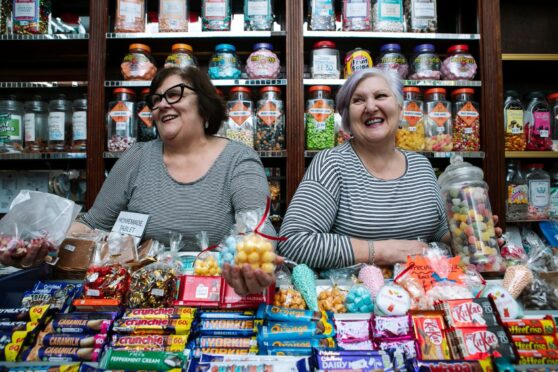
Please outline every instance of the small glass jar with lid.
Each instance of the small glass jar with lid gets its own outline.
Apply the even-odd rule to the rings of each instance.
[[[257,103],[256,114],[256,130],[255,149],[261,151],[279,151],[285,149],[285,126],[284,105],[281,96],[281,89],[276,86],[267,86],[260,89],[260,98]]]
[[[531,220],[540,220],[547,219],[550,205],[550,175],[543,168],[543,164],[537,163],[527,164],[527,172],[525,177],[528,185],[528,207],[527,218]]]
[[[305,126],[306,150],[321,150],[334,147],[335,143],[335,119],[334,114],[335,110],[334,101],[331,97],[331,88],[328,86],[311,86],[308,91],[308,98],[306,103]]]
[[[532,151],[548,151],[552,150],[551,115],[550,108],[545,98],[544,93],[536,91],[531,93],[527,96],[528,104],[524,112],[524,121],[526,133],[526,149]]]
[[[276,54],[274,53],[272,44],[266,43],[258,43],[253,46],[253,51],[249,56],[246,62],[246,72],[249,78],[256,79],[274,79],[278,77],[280,70],[280,61]]]
[[[244,144],[252,148],[254,147],[254,129],[254,106],[251,97],[251,90],[247,87],[233,87],[230,91],[230,98],[226,105],[228,117],[226,131],[227,138]]]
[[[335,31],[335,0],[308,0],[308,12],[309,20],[308,25],[310,30],[319,31]]]
[[[343,0],[342,21],[342,27],[344,31],[371,31],[371,0]]]
[[[71,144],[72,151],[86,151],[87,145],[87,95],[83,94],[80,98],[76,99],[72,102],[72,146]]]
[[[121,65],[121,72],[124,80],[152,80],[154,77],[157,71],[153,57],[151,55],[151,48],[145,44],[135,43],[129,46],[129,51],[125,56]]]
[[[49,102],[48,131],[48,147],[49,151],[66,151],[71,147],[72,137],[72,118],[73,114],[72,109],[72,105],[70,101],[66,99],[66,95],[60,93],[57,97]]]
[[[433,44],[420,44],[414,48],[414,56],[411,65],[412,73],[408,78],[412,80],[440,80],[442,75],[440,70],[441,68],[441,61],[439,57],[435,52],[435,48]]]
[[[425,135],[424,112],[424,103],[421,96],[421,90],[417,87],[403,87],[403,95],[404,99],[402,116],[399,127],[396,133],[396,146],[404,150],[417,151],[422,151],[425,147]]]
[[[477,64],[473,56],[469,52],[469,46],[462,44],[450,46],[447,51],[448,56],[443,60],[441,67],[442,76],[444,80],[473,80],[477,71]]]
[[[241,74],[240,64],[236,54],[236,48],[230,44],[218,44],[215,48],[215,52],[211,58],[209,64],[208,74],[211,79],[236,79],[240,78]]]
[[[230,31],[231,27],[231,0],[202,0],[202,31]]]
[[[396,73],[400,79],[405,79],[408,74],[409,66],[405,57],[401,52],[401,48],[399,44],[393,43],[381,46],[380,51],[380,56],[376,67],[385,71],[390,71]]]
[[[548,95],[547,99],[549,103],[551,112],[551,136],[553,143],[553,148],[552,146],[553,151],[558,151],[558,92],[552,93]]]
[[[24,105],[18,101],[15,95],[9,95],[8,97],[0,99],[0,153],[7,152],[21,152],[23,148],[24,130]]]
[[[425,91],[426,124],[425,131],[426,139],[425,150],[441,152],[452,151],[453,147],[452,140],[452,111],[450,102],[446,100],[446,89],[442,88],[432,88]]]
[[[473,100],[475,91],[471,88],[463,88],[452,91],[453,104],[452,109],[453,115],[453,151],[480,151],[480,120],[479,107],[477,102]]]
[[[488,185],[483,181],[483,170],[464,161],[461,156],[457,155],[450,159],[450,164],[440,176],[438,180],[445,203],[454,254],[462,257],[466,264],[476,264],[479,271],[501,271],[502,263],[497,241],[488,191]]]
[[[141,90],[140,99],[137,103],[137,112],[138,134],[138,142],[143,142],[150,141],[157,138],[157,129],[153,121],[152,116],[152,112],[149,108],[146,103],[146,96],[149,95],[149,88],[145,88]]]
[[[24,118],[25,148],[25,152],[41,152],[47,150],[48,140],[48,107],[47,103],[43,101],[40,95],[35,95],[33,99],[24,103],[25,114]]]
[[[318,41],[313,46],[311,68],[311,75],[313,79],[338,79],[340,76],[340,61],[339,52],[336,48],[336,44],[331,41]]]
[[[274,19],[273,8],[273,0],[244,0],[244,29],[248,31],[271,31],[272,29]]]
[[[193,48],[188,44],[178,43],[172,45],[171,54],[166,58],[164,66],[165,68],[172,67],[179,67],[183,68],[189,66],[197,66],[197,62],[193,53]]]
[[[524,127],[524,108],[519,95],[516,91],[509,90],[505,92],[504,113],[505,137],[505,151],[524,151],[526,146]]]
[[[113,99],[109,102],[107,116],[107,149],[111,152],[121,152],[126,150],[134,144],[137,140],[136,98],[134,90],[127,88],[116,88],[113,92]]]

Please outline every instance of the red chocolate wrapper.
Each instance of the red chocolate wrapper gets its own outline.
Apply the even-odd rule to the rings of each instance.
[[[558,350],[522,350],[518,351],[519,357],[519,365],[529,364],[530,365],[534,364],[541,365],[539,364],[550,365],[558,365]]]
[[[558,350],[558,344],[555,335],[513,335],[512,340],[518,350]]]
[[[436,304],[436,309],[444,311],[446,320],[449,327],[461,328],[466,327],[470,328],[479,327],[484,327],[497,326],[498,324],[494,310],[489,299],[487,298],[477,298],[473,299],[468,299],[448,300]]]
[[[471,360],[478,360],[487,358],[491,356],[498,358],[501,357],[506,357],[512,360],[516,360],[516,356],[514,347],[507,333],[503,327],[497,326],[498,327],[475,328],[450,329],[448,333],[449,337],[453,356],[460,359]]]
[[[411,317],[418,345],[419,357],[422,360],[451,360],[449,346],[445,332],[445,328],[443,312],[439,311],[411,311]]]
[[[556,326],[554,321],[552,317],[548,316],[542,319],[529,319],[507,320],[502,321],[503,324],[508,330],[512,335],[554,335],[556,332]]]

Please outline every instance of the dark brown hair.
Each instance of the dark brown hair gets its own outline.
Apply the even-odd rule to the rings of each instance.
[[[197,94],[198,102],[198,111],[200,115],[208,123],[208,127],[203,129],[206,135],[213,135],[217,133],[223,122],[226,118],[226,111],[224,102],[217,92],[206,73],[193,66],[189,66],[184,68],[176,67],[163,68],[158,71],[151,83],[150,90],[150,94],[154,94],[161,85],[165,79],[171,76],[176,75],[180,76],[182,80],[192,86]]]

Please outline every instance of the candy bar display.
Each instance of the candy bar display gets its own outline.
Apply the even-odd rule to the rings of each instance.
[[[425,141],[424,104],[420,96],[420,89],[416,87],[403,87],[403,94],[404,96],[402,117],[396,135],[396,146],[404,150],[419,151],[424,150],[426,144]]]
[[[468,88],[463,88],[452,91],[452,96],[453,128],[452,139],[454,151],[480,151],[480,115],[478,103],[472,99],[475,93],[474,89]]]
[[[107,150],[111,152],[121,152],[126,150],[136,142],[137,138],[137,119],[136,114],[137,110],[135,100],[136,95],[134,90],[127,88],[116,88],[113,92],[113,100],[109,102],[108,106],[107,121]]]
[[[229,31],[231,26],[231,0],[203,0],[202,5],[202,31]]]

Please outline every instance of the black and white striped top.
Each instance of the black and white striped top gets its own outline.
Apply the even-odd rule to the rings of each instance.
[[[287,241],[279,244],[279,253],[289,259],[306,264],[317,269],[348,266],[355,263],[350,237],[372,240],[398,239],[413,240],[420,238],[426,241],[439,241],[448,231],[445,212],[436,178],[429,162],[424,156],[411,152],[403,152],[407,162],[406,171],[402,177],[392,180],[378,179],[369,173],[353,149],[352,144],[348,143],[318,153],[309,167],[291,202],[281,228],[280,236],[288,237]]]
[[[144,238],[154,238],[168,246],[170,230],[181,232],[184,236],[186,250],[199,250],[195,236],[200,230],[208,233],[209,245],[217,244],[229,234],[234,223],[235,212],[265,207],[266,198],[269,194],[267,179],[260,159],[255,151],[237,142],[229,141],[207,173],[197,181],[189,183],[179,183],[170,176],[163,162],[163,148],[160,139],[148,142],[135,144],[116,162],[97,197],[93,206],[84,216],[81,221],[90,227],[110,231],[116,220],[120,211],[138,212],[150,215]],[[272,235],[276,234],[269,220],[263,232]]]

